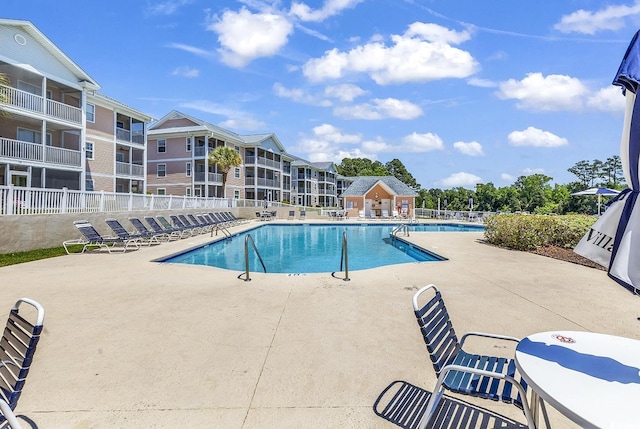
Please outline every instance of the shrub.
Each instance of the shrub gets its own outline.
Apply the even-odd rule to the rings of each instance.
[[[557,216],[535,215],[509,214],[489,216],[485,220],[485,238],[489,243],[503,247],[518,250],[530,250],[547,246],[557,246],[567,248],[573,248],[586,233],[595,221],[594,217],[582,215]]]

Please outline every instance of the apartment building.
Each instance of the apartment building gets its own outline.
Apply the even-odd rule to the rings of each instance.
[[[0,73],[4,78],[0,86],[0,184],[25,187],[82,190],[98,190],[128,192],[145,192],[146,141],[145,128],[151,117],[98,93],[100,85],[67,56],[29,21],[0,19]]]
[[[291,183],[291,157],[286,154],[284,148],[275,134],[240,135],[178,111],[172,111],[149,128],[148,176],[148,188],[150,192],[161,195],[166,194],[211,197],[222,197],[240,199],[278,201],[290,201]],[[222,174],[217,165],[209,163],[208,156],[210,152],[221,146],[230,147],[237,151],[242,160],[242,164],[228,172],[225,190],[222,186]]]
[[[292,190],[293,202],[298,205],[328,207],[338,207],[337,190],[337,170],[334,163],[330,162],[310,162],[304,159],[297,157],[293,157],[292,168]]]

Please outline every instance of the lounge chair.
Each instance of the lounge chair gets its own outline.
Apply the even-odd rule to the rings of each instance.
[[[198,228],[193,225],[187,224],[186,224],[176,215],[171,215],[169,216],[171,220],[171,221],[175,227],[189,232],[192,236],[196,234],[198,234]],[[159,219],[161,223],[162,223],[160,216]]]
[[[358,213],[358,220],[362,221],[366,220],[365,211],[363,210],[359,210]]]
[[[294,210],[290,210],[289,212],[288,210],[288,220],[294,220],[295,218],[295,212]]]
[[[176,216],[182,223],[185,227],[189,228],[193,228],[195,234],[199,234],[205,232],[205,228],[196,223],[192,223],[185,215],[181,214],[180,214]],[[174,216],[170,216],[170,217],[175,224],[175,221]]]
[[[199,227],[201,232],[210,232],[212,227],[212,225],[202,220],[197,218],[196,216],[192,214],[188,214],[187,217],[190,221],[192,225],[193,224]]]
[[[177,228],[174,228],[169,225],[168,229],[161,226],[155,218],[148,216],[147,215],[144,219],[154,232],[158,234],[167,234],[169,241],[173,239],[180,239],[185,236],[185,232]]]
[[[387,219],[389,218],[389,214],[388,210],[381,210],[381,218],[383,219]]]
[[[221,226],[228,227],[235,225],[234,224],[234,223],[230,221],[224,216],[223,216],[222,212],[212,212],[208,214]]]
[[[306,212],[305,210],[301,210],[299,214],[299,220],[307,219],[306,218]]]
[[[420,425],[421,429],[425,428],[434,415],[439,402],[445,389],[456,393],[465,394],[486,399],[498,400],[513,404],[523,410],[530,428],[535,429],[535,424],[526,397],[527,384],[516,371],[515,363],[512,358],[498,357],[469,353],[463,347],[465,340],[470,336],[490,338],[502,341],[519,342],[517,338],[485,333],[471,332],[464,334],[459,341],[450,319],[441,294],[435,285],[428,285],[417,291],[413,298],[414,312],[438,379],[427,405]],[[427,300],[423,305],[418,303]]]
[[[12,429],[21,427],[13,414],[21,394],[32,363],[36,348],[42,332],[44,319],[44,308],[36,301],[26,298],[21,298],[15,303],[10,311],[0,344],[0,401],[4,401],[0,405],[0,427],[8,423]],[[23,303],[34,307],[35,313],[31,311],[26,312],[29,316],[20,313],[20,308]]]
[[[169,241],[170,237],[168,233],[164,232],[156,232],[148,229],[140,219],[134,217],[130,217],[129,221],[143,238],[151,244],[160,244],[161,240],[165,241]]]
[[[392,214],[393,219],[397,219],[401,217],[400,216],[398,210],[394,210],[393,209]]]
[[[132,248],[135,250],[139,249],[139,239],[123,239],[119,237],[104,237],[95,229],[91,223],[85,220],[74,221],[74,226],[83,234],[84,238],[64,241],[63,246],[67,254],[73,254],[69,250],[69,246],[79,245],[83,246],[81,251],[76,253],[83,253],[90,248],[99,249],[104,249],[111,253],[114,251],[125,252]]]
[[[116,235],[123,240],[137,240],[141,243],[149,245],[153,244],[159,244],[159,241],[156,239],[152,240],[138,233],[129,233],[119,221],[110,217],[109,219],[104,219],[107,224]]]

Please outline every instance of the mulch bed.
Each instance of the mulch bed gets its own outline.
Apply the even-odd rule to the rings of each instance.
[[[536,254],[553,258],[601,270],[607,271],[607,268],[575,253],[572,249],[568,249],[552,246],[548,246],[531,251]]]

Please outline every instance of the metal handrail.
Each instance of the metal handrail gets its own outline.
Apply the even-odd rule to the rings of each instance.
[[[407,224],[399,224],[401,225],[397,225],[391,232],[390,235],[393,237],[397,237],[397,234],[400,232],[404,232],[406,236],[410,236],[409,231]]]
[[[249,258],[248,245],[250,240],[253,248],[257,255],[265,273],[267,272],[265,265],[251,235],[247,234],[245,238],[245,242],[244,246],[245,252],[245,263],[246,269],[245,273],[246,277],[243,281],[251,281],[249,274]]]
[[[344,263],[344,268],[345,276],[344,281],[350,281],[348,271],[348,245],[347,234],[345,230],[343,233],[342,244],[340,268],[340,271],[343,271],[343,261]]]

